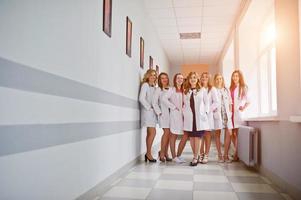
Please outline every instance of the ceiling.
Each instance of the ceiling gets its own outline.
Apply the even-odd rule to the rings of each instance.
[[[191,64],[203,63],[210,64],[214,64],[220,53],[226,41],[240,6],[241,0],[144,0],[147,11],[150,17],[160,39],[163,47],[172,65]],[[201,39],[187,39],[181,40],[179,34],[183,32],[201,32]]]

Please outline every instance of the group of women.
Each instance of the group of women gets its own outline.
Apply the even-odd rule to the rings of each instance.
[[[235,70],[232,74],[231,79],[231,84],[229,88],[225,87],[224,79],[221,74],[216,74],[213,79],[208,72],[203,72],[200,77],[196,72],[190,72],[186,78],[180,73],[176,74],[173,79],[173,85],[171,88],[168,74],[163,72],[158,75],[155,70],[149,69],[145,74],[141,86],[139,100],[141,104],[141,125],[147,129],[146,142],[147,151],[145,155],[145,161],[156,162],[152,154],[152,146],[156,133],[156,123],[163,129],[163,134],[161,140],[161,147],[158,153],[158,158],[161,162],[172,161],[179,163],[184,163],[185,161],[181,156],[187,141],[189,138],[193,154],[193,158],[189,165],[195,166],[199,163],[207,164],[208,160],[208,155],[210,151],[211,137],[211,131],[215,131],[215,140],[218,153],[218,162],[229,162],[238,160],[237,152],[238,140],[238,129],[241,122],[241,114],[249,104],[248,91],[242,74],[239,70]],[[221,149],[220,137],[222,128],[224,129],[225,135],[224,154],[222,154]],[[235,151],[232,159],[229,158],[228,152],[231,144],[231,139],[234,145]],[[176,151],[176,142],[178,135],[182,136]],[[169,146],[171,151],[171,158],[169,157],[168,152]]]

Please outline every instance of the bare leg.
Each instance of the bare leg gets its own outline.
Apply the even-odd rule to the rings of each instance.
[[[160,158],[164,158],[167,150],[167,146],[169,141],[169,136],[170,132],[168,128],[163,128],[163,134],[161,138],[161,147],[160,154]]]
[[[238,150],[238,128],[236,128],[232,130],[232,141],[234,145],[235,150],[234,157],[234,161],[238,159],[238,154],[237,156]]]
[[[195,154],[195,137],[190,137],[189,140],[190,140],[190,144],[192,149],[193,155]]]
[[[189,138],[188,133],[184,132],[184,135],[183,135],[181,140],[178,146],[177,157],[180,157],[185,147],[186,143],[188,139]]]
[[[199,137],[195,137],[194,140],[194,151],[195,149],[194,154],[194,158],[198,159],[199,154],[200,150],[200,141],[201,141]]]
[[[225,160],[229,160],[229,158],[228,154],[231,142],[231,129],[225,129],[225,141],[224,152],[224,156]]]
[[[206,131],[205,136],[205,154],[208,155],[210,150],[211,142],[211,132],[210,131]]]
[[[177,135],[175,134],[171,134],[170,137],[170,142],[169,140],[171,152],[173,160],[176,156],[176,148],[175,150]]]
[[[151,154],[152,146],[156,133],[156,128],[152,127],[147,127],[146,145],[147,149],[147,153],[146,153],[148,158],[151,159],[153,159],[152,152]]]
[[[201,142],[200,151],[200,155],[203,155],[205,150],[205,137],[202,137]]]
[[[222,154],[221,149],[221,145],[220,138],[221,130],[216,130],[215,133],[215,140],[216,146],[218,153],[219,158]]]

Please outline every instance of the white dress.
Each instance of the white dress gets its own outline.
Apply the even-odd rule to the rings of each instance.
[[[144,127],[156,127],[157,122],[157,118],[153,108],[152,106],[152,102],[156,88],[152,86],[151,86],[147,83],[143,83],[141,87],[139,97],[139,101],[141,104],[141,126]]]
[[[212,87],[210,91],[208,93],[208,88],[205,89],[208,95],[209,107],[208,119],[209,123],[209,128],[210,130],[214,130],[215,129],[214,124],[214,111],[216,111],[217,110],[219,105],[217,91],[215,87]]]
[[[160,128],[170,128],[170,123],[169,125],[170,120],[170,116],[169,109],[167,105],[163,103],[163,96],[170,90],[169,88],[167,89],[163,88],[163,90],[159,87],[157,87],[155,91],[152,103],[154,110],[158,117],[158,120]]]
[[[172,87],[163,97],[163,101],[165,105],[167,105],[170,110],[170,129],[171,133],[179,135],[182,135],[183,133],[183,99],[184,97],[182,92],[177,92],[175,87]]]
[[[201,88],[198,92],[195,90],[189,90],[189,92],[185,95],[184,96],[184,102],[183,111],[184,121],[183,130],[185,131],[189,131],[189,132],[193,131],[193,113],[190,106],[190,99],[192,92],[194,96],[195,107],[196,125],[197,132],[198,131],[209,130],[209,126],[208,117],[207,115],[209,111],[209,106],[207,93],[205,89]]]
[[[232,119],[232,112],[230,108],[231,104],[232,106],[232,101],[230,93],[228,89],[226,88],[220,88],[222,89],[217,89],[218,99],[219,105],[217,110],[214,114],[214,124],[215,130],[217,130],[225,128],[232,129],[233,127],[231,117]]]
[[[232,118],[233,128],[239,128],[242,123],[242,111],[239,110],[240,105],[241,106],[243,106],[247,103],[250,103],[250,99],[248,95],[248,91],[246,87],[245,92],[245,93],[239,96],[239,86],[238,86],[234,89],[233,96],[231,91],[231,96],[233,104],[233,114]]]

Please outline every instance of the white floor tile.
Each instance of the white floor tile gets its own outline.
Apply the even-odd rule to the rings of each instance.
[[[293,200],[288,194],[282,193],[281,192],[281,196],[283,196],[285,200]]]
[[[235,192],[247,192],[264,193],[277,193],[270,185],[266,184],[262,184],[244,183],[231,183],[233,188]]]
[[[177,167],[172,168],[168,168],[164,169],[163,173],[166,174],[185,174],[189,175],[193,174],[193,169],[191,169],[188,165],[187,168],[175,168]]]
[[[257,177],[260,176],[256,173],[251,171],[245,170],[224,170],[225,175],[228,176],[246,176]]]
[[[191,181],[176,181],[164,180],[160,180],[156,183],[155,188],[162,189],[179,190],[192,191],[193,189],[193,182]]]
[[[216,192],[200,191],[196,191],[194,192],[193,193],[193,200],[239,200],[234,192]]]
[[[227,183],[229,182],[226,176],[214,175],[194,175],[194,181],[197,182],[203,182],[218,183]]]
[[[267,178],[263,176],[260,177],[268,184],[272,184],[272,182]]]
[[[160,177],[160,173],[152,172],[132,172],[125,177],[128,179],[139,179],[152,180],[156,180]]]
[[[103,197],[111,197],[136,199],[145,199],[150,192],[151,190],[151,188],[144,188],[126,187],[116,187],[118,186],[114,187],[104,194]]]

